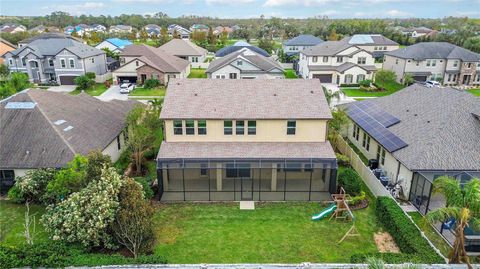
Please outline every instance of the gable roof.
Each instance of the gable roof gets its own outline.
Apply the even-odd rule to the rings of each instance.
[[[354,35],[349,37],[345,37],[344,40],[350,44],[357,45],[399,45],[398,43],[379,34],[356,34]]]
[[[171,40],[165,44],[159,47],[159,49],[163,50],[168,53],[177,56],[202,56],[206,54],[207,50],[199,46],[188,40],[178,39],[173,39]]]
[[[345,40],[337,41],[326,41],[315,46],[310,47],[300,52],[308,56],[333,56],[347,49],[347,48],[354,47],[354,45],[350,44],[344,39]]]
[[[400,122],[387,128],[409,145],[392,153],[394,157],[412,171],[427,170],[480,170],[480,145],[479,141],[480,133],[480,120],[474,116],[480,114],[480,99],[466,92],[448,88],[428,88],[418,84],[414,84],[391,95],[368,100],[400,120]]]
[[[418,61],[429,59],[459,59],[463,61],[472,62],[476,62],[480,61],[480,54],[471,51],[455,45],[451,44],[447,42],[422,42],[410,46],[385,53],[387,55],[405,59],[412,59]]]
[[[82,43],[83,41],[79,38],[73,37],[73,36],[62,33],[56,32],[46,32],[48,33],[43,33],[39,35],[36,35],[32,37],[25,39],[22,40],[18,43],[21,44],[28,44],[36,40],[43,39],[61,38],[66,39],[70,39],[75,40]]]
[[[262,79],[243,80],[199,79],[170,79],[160,117],[162,119],[328,119],[332,117],[319,80],[296,80]]]
[[[14,49],[18,48],[17,47],[8,41],[2,38],[0,38],[0,43],[3,43],[8,46]]]
[[[73,95],[42,90],[26,90],[0,102],[0,168],[26,168],[59,167],[65,166],[76,154],[85,154],[93,150],[104,150],[125,127],[125,116],[137,102],[131,101],[118,101],[104,102],[87,94]]]
[[[52,37],[47,39],[42,38],[34,40],[28,43],[28,44],[13,51],[11,51],[12,55],[16,56],[24,50],[31,49],[38,57],[49,56],[53,56],[66,49],[67,50],[81,58],[85,58],[102,54],[106,54],[104,51],[87,45],[70,38],[64,38]]]
[[[167,53],[160,49],[150,46],[143,44],[138,45],[130,45],[125,47],[123,51],[120,55],[123,56],[138,57],[148,65],[156,69],[165,73],[178,73],[184,71],[190,64],[188,61]]]
[[[244,48],[236,52],[230,54],[224,57],[218,58],[212,61],[207,68],[206,73],[210,73],[214,72],[238,59],[244,58],[245,59],[252,64],[257,67],[262,71],[267,72],[273,69],[280,69],[283,73],[283,69],[280,64],[267,57],[263,56],[252,51],[247,48]]]
[[[325,41],[319,38],[312,35],[298,35],[300,36],[295,37],[284,42],[284,45],[291,46],[295,45],[300,46],[312,46],[317,45]]]
[[[270,54],[266,51],[258,47],[250,45],[250,44],[244,41],[237,41],[234,45],[222,48],[215,53],[215,57],[223,57],[231,53],[235,52],[244,48],[247,48],[261,55],[266,57],[270,57]]]
[[[118,48],[122,49],[126,46],[134,44],[132,42],[126,39],[113,38],[109,38],[109,39],[104,40],[110,43]]]

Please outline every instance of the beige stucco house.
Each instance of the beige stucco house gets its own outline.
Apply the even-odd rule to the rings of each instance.
[[[172,40],[161,46],[159,48],[167,53],[181,58],[189,61],[193,65],[198,66],[198,63],[203,63],[206,59],[208,51],[205,49],[195,44],[189,40],[181,39],[172,39]]]
[[[12,51],[16,49],[17,47],[9,42],[1,38],[0,39],[0,64],[3,64],[4,62],[4,60],[2,56],[6,53],[10,51]]]
[[[467,86],[480,85],[480,54],[468,50],[446,42],[424,42],[386,53],[382,68],[396,72],[398,82],[402,82],[405,74],[409,74],[417,81],[436,80],[445,85],[458,86],[463,85]]]
[[[345,40],[339,41],[327,41],[315,46],[305,49],[299,53],[298,71],[301,76],[306,79],[318,79],[323,83],[346,84],[355,84],[363,80],[369,79],[372,80],[377,69],[375,66],[375,60],[372,53],[353,44],[351,44]]]
[[[85,94],[75,95],[41,90],[26,90],[0,101],[0,190],[7,191],[13,184],[16,177],[25,175],[26,171],[39,168],[62,168],[78,154],[85,155],[94,150],[98,150],[105,154],[110,156],[113,162],[117,161],[122,151],[126,148],[125,143],[127,138],[125,120],[126,115],[137,102],[133,101],[116,101],[105,102]]]
[[[176,79],[170,81],[160,117],[164,124],[164,139],[157,157],[158,180],[162,200],[202,200],[211,201],[246,200],[328,200],[331,192],[336,192],[336,161],[334,152],[326,137],[328,120],[332,117],[319,82],[315,80],[270,80],[266,79],[244,80]]]

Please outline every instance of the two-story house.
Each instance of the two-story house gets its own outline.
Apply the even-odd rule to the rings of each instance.
[[[176,24],[173,24],[168,26],[167,31],[170,37],[184,39],[189,39],[190,37],[191,31],[181,26]]]
[[[94,72],[98,77],[107,73],[106,58],[106,54],[104,51],[94,48],[70,38],[66,38],[58,37],[53,35],[48,38],[38,38],[30,42],[23,45],[17,49],[6,53],[3,57],[8,65],[11,71],[27,73],[31,82],[38,83],[48,83],[55,82],[62,85],[74,85],[75,78],[88,72]]]
[[[1,57],[2,56],[6,53],[10,51],[12,51],[16,49],[17,47],[11,43],[1,38],[0,37],[0,64],[2,64],[4,63],[4,59],[2,58]]]
[[[417,81],[435,80],[445,85],[459,86],[461,85],[470,86],[480,84],[480,54],[476,53],[455,45],[445,42],[423,42],[393,51],[385,53],[383,68],[396,72],[398,82],[403,82],[404,74],[409,74]]]
[[[110,32],[108,33],[130,33],[134,30],[132,26],[126,25],[113,25],[112,27],[111,25],[108,31]]]
[[[243,49],[212,61],[206,71],[207,77],[215,79],[248,79],[263,78],[280,79],[284,78],[284,70],[279,63],[268,57],[259,54],[247,48],[243,48]]]
[[[189,40],[183,39],[173,39],[158,48],[170,54],[181,58],[187,60],[194,65],[199,63],[203,63],[206,59],[208,51],[205,49],[195,44]]]
[[[372,53],[353,44],[351,44],[345,40],[339,41],[327,41],[315,46],[305,49],[299,53],[298,72],[303,78],[318,79],[323,83],[348,84],[353,84],[368,79],[373,79],[374,74],[377,69],[374,64],[375,60]]]
[[[384,53],[386,52],[395,50],[399,48],[399,44],[398,43],[379,34],[357,34],[344,38],[343,40],[348,43],[354,45],[371,53],[376,60],[383,60]]]
[[[286,55],[290,57],[296,55],[298,55],[299,51],[304,50],[308,48],[319,44],[325,41],[315,36],[306,34],[304,35],[300,35],[295,37],[288,40],[283,43],[283,50]]]
[[[160,117],[164,124],[164,139],[157,157],[157,176],[162,200],[228,201],[237,200],[277,201],[282,200],[330,200],[330,193],[336,192],[336,172],[337,166],[334,152],[327,138],[327,123],[332,117],[319,81],[313,80],[221,80],[199,79],[175,79],[169,83]]]

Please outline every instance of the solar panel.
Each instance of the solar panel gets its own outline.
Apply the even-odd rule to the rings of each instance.
[[[379,107],[374,103],[368,100],[352,104],[358,107],[365,112],[378,121],[387,128],[399,122],[400,122],[400,120],[394,116],[385,111]]]
[[[389,152],[393,152],[406,146],[407,146],[407,143],[387,129],[387,127],[392,125],[392,122],[398,123],[400,120],[387,113],[377,107],[374,109],[366,109],[367,110],[372,112],[373,115],[381,115],[381,121],[378,120],[369,113],[364,110],[366,106],[361,102],[352,104],[349,108],[347,112],[351,119],[357,123],[361,128],[371,136],[379,143]],[[389,126],[385,126],[383,123],[387,124]],[[367,106],[370,102],[367,102]]]
[[[9,102],[5,105],[5,109],[33,109],[36,105],[36,103],[32,102]]]

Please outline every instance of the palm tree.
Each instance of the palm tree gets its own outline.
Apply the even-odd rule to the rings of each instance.
[[[465,242],[464,229],[470,225],[475,229],[480,228],[480,180],[475,178],[462,186],[458,180],[447,176],[443,176],[436,179],[433,184],[433,193],[441,193],[445,196],[446,202],[446,207],[436,209],[428,213],[426,217],[431,224],[439,221],[444,222],[452,218],[456,220],[456,227],[454,231],[455,239],[452,250],[449,255],[449,263],[467,263],[468,267],[471,268],[470,261],[465,249]]]
[[[326,98],[327,102],[330,107],[331,103],[331,102],[333,98],[337,99],[337,102],[340,98],[340,90],[334,92],[328,89],[324,86],[322,86],[323,91]]]

